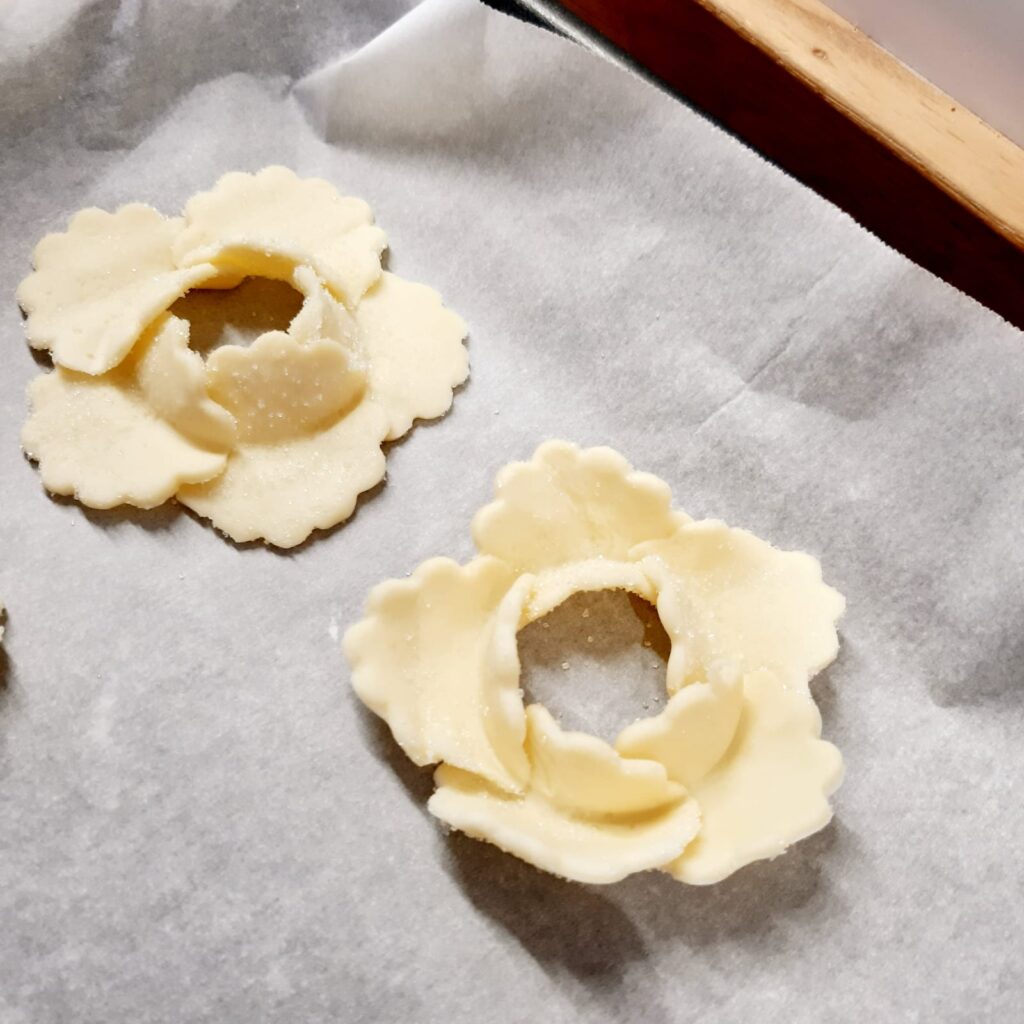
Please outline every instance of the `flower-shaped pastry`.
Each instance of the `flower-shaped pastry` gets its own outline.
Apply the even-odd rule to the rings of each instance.
[[[821,721],[807,683],[837,654],[836,622],[845,607],[841,596],[822,582],[819,562],[805,553],[780,551],[747,532],[714,521],[694,522],[672,508],[669,487],[605,447],[583,450],[564,442],[547,442],[529,462],[509,465],[498,475],[496,500],[477,513],[472,530],[480,555],[464,566],[443,558],[426,561],[408,579],[385,581],[371,592],[365,618],[349,630],[344,641],[355,690],[366,706],[386,720],[397,742],[417,765],[438,764],[429,810],[447,824],[560,876],[591,883],[611,883],[638,869],[662,868],[684,882],[713,883],[754,860],[773,857],[830,821],[828,797],[841,780],[839,751],[820,738]],[[626,726],[612,746],[591,735],[563,731],[541,704],[524,706],[515,633],[578,591],[624,589],[654,603],[672,643],[665,681],[670,699],[661,714]]]
[[[468,375],[464,324],[432,290],[382,271],[379,259],[387,241],[363,201],[340,196],[326,180],[303,180],[281,166],[254,174],[228,173],[210,192],[190,199],[182,218],[167,218],[147,206],[132,203],[111,214],[94,208],[75,215],[65,233],[46,236],[35,249],[35,270],[18,288],[30,344],[51,351],[55,369],[38,377],[28,389],[33,410],[22,434],[23,448],[39,465],[45,487],[99,509],[127,504],[149,509],[174,496],[237,541],[263,539],[283,548],[300,543],[316,528],[331,527],[350,516],[358,496],[384,477],[382,443],[406,434],[415,419],[441,416],[451,405],[453,389]],[[286,281],[303,296],[301,308],[285,331],[266,331],[248,346],[223,345],[204,357],[190,348],[189,323],[169,311],[174,302],[192,288],[230,289],[250,275]]]

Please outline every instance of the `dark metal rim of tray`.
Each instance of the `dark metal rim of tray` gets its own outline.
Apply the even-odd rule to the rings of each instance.
[[[764,52],[716,17],[698,0],[567,0],[484,0],[491,7],[569,37],[656,83],[712,120],[848,214],[893,248],[991,309],[1024,330],[1024,251],[1004,237]],[[567,9],[571,6],[587,14],[587,21]]]

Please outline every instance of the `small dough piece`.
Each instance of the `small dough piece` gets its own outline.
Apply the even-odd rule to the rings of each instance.
[[[623,590],[634,594],[650,602],[657,600],[657,590],[640,565],[629,562],[619,562],[601,558],[595,558],[541,571],[535,575],[522,617],[521,627],[545,616],[576,593],[606,590]]]
[[[326,429],[363,397],[367,383],[352,354],[357,330],[346,310],[335,301],[308,268],[300,267],[295,270],[292,283],[305,294],[305,301],[287,331],[267,331],[248,346],[225,345],[212,352],[206,363],[208,386],[211,397],[234,415],[238,423],[239,441],[255,444],[275,444]]]
[[[530,787],[553,803],[577,815],[602,817],[648,813],[686,798],[686,789],[669,779],[664,766],[652,760],[624,758],[605,742],[587,733],[563,731],[543,705],[534,704],[527,707],[528,749],[532,770]]]
[[[288,280],[296,266],[309,265],[340,300],[352,309],[381,274],[380,257],[387,243],[385,232],[373,225],[372,210],[363,200],[342,196],[324,179],[302,179],[283,166],[270,166],[254,174],[233,172],[223,175],[211,191],[194,196],[185,206],[185,226],[174,242],[174,255],[180,267],[211,262],[223,271],[250,274]]]
[[[36,377],[28,389],[33,410],[22,432],[22,446],[29,457],[38,462],[43,483],[50,493],[73,496],[90,507],[105,510],[125,503],[148,510],[168,500],[183,484],[207,481],[224,471],[226,456],[191,441],[154,413],[121,371],[99,377],[76,373],[57,366],[53,371]]]
[[[541,445],[530,462],[512,463],[498,473],[495,501],[478,511],[472,525],[473,538],[479,551],[499,557],[521,571],[534,572],[554,566],[596,558],[626,560],[635,544],[668,537],[689,517],[672,509],[670,488],[654,475],[634,471],[625,458],[610,448],[581,449],[564,441],[550,441]]]
[[[468,330],[461,317],[444,307],[438,293],[432,289],[385,272],[364,296],[354,314],[368,365],[369,386],[374,397],[387,411],[390,419],[388,441],[407,434],[415,419],[432,419],[443,415],[451,407],[454,389],[465,381],[469,371],[468,356],[464,342]]]
[[[353,369],[346,351],[334,341],[322,340],[301,345],[284,332],[269,332],[261,336],[248,347],[224,346],[213,352],[206,363],[210,395],[237,419],[239,442],[255,444],[275,444],[315,433],[330,426],[360,399],[365,389],[365,376]]]
[[[482,556],[463,567],[442,558],[425,562],[409,581],[389,581],[372,592],[366,618],[348,631],[345,646],[358,696],[385,720],[405,752],[419,765],[439,762],[429,810],[449,825],[556,874],[583,882],[608,883],[645,868],[662,868],[693,885],[717,881],[751,861],[772,856],[829,822],[829,796],[841,779],[841,760],[835,748],[820,739],[821,721],[809,691],[807,678],[835,656],[842,597],[822,582],[818,561],[800,552],[780,552],[749,534],[714,522],[694,523],[672,507],[668,487],[606,448],[582,450],[564,442],[547,442],[528,463],[516,463],[499,473],[496,500],[475,516],[473,533]],[[655,603],[672,645],[665,679],[670,699],[663,713],[623,729],[613,748],[594,736],[563,732],[540,704],[523,709],[515,634],[579,591],[623,589]]]
[[[595,884],[615,883],[633,872],[661,866],[685,849],[700,829],[700,810],[683,788],[668,781],[662,766],[646,761],[626,761],[596,737],[562,731],[543,708],[536,704],[526,710],[528,723],[526,748],[533,770],[528,790],[520,797],[498,791],[476,775],[443,764],[435,773],[437,788],[427,807],[439,819],[472,837],[484,839],[542,869],[572,880]]]
[[[177,499],[238,543],[262,540],[281,548],[291,548],[305,541],[315,529],[330,529],[350,517],[359,496],[385,477],[385,457],[380,447],[388,428],[386,415],[374,402],[361,402],[326,429],[269,444],[240,442],[228,457],[223,473],[207,483],[179,488]]]
[[[821,723],[819,711],[803,687],[788,687],[779,676],[765,669],[745,676],[743,708],[732,744],[713,770],[691,785],[691,792],[702,811],[702,827],[695,841],[666,869],[680,881],[702,885],[717,882],[753,861],[778,856],[794,843],[823,828],[833,817],[828,798],[842,781],[842,760],[835,746],[820,739]]]
[[[529,773],[523,748],[525,713],[519,690],[519,663],[514,638],[522,596],[504,601],[515,578],[505,564],[483,556],[463,566],[443,557],[425,561],[409,579],[384,581],[370,593],[366,618],[348,631],[343,644],[353,670],[353,686],[365,705],[388,722],[394,738],[414,763],[421,766],[443,761],[476,773],[498,787],[520,793]],[[513,644],[494,644],[492,619],[502,619],[499,628],[512,633]]]
[[[659,715],[637,721],[626,727],[617,738],[615,748],[622,757],[651,759],[663,765],[670,778],[692,790],[721,760],[733,742],[743,709],[744,695],[743,681],[735,667],[713,669],[708,681],[689,684],[674,695]]]
[[[64,368],[90,374],[102,374],[120,364],[147,326],[188,290],[217,276],[216,269],[202,260],[183,268],[174,263],[170,248],[183,223],[180,218],[167,218],[144,204],[129,204],[112,213],[89,207],[72,217],[66,232],[44,236],[34,251],[35,271],[20,283],[16,299],[27,315],[26,335],[33,348],[50,350],[56,363]]]
[[[708,659],[737,658],[742,674],[770,667],[788,681],[806,686],[807,680],[834,659],[838,651],[836,624],[846,604],[841,594],[822,582],[820,563],[808,553],[779,550],[748,532],[712,520],[684,525],[670,537],[641,545],[634,553],[662,591],[675,595],[685,606],[688,632],[701,638],[708,647]],[[684,676],[669,682],[672,689],[702,674],[705,667],[692,660]]]
[[[155,413],[196,444],[212,451],[227,452],[237,440],[237,424],[230,412],[209,397],[206,385],[206,368],[201,357],[189,348],[189,322],[165,313],[153,323],[129,357],[129,372],[134,369],[135,379],[128,386],[137,389],[145,404]]]
[[[299,266],[292,272],[290,283],[305,298],[301,307],[285,332],[301,345],[325,339],[334,340],[353,356],[361,348],[359,340],[359,329],[355,321],[344,306],[336,300],[313,270],[304,266]]]

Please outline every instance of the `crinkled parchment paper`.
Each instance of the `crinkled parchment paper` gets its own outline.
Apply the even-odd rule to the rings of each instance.
[[[840,213],[670,97],[567,42],[464,0],[430,0],[404,17],[406,2],[19,2],[0,13],[0,286],[4,365],[0,378],[0,596],[8,608],[0,718],[0,1018],[4,1024],[303,1021],[503,1022],[516,1021],[967,1021],[1017,1019],[1024,995],[1024,336],[891,251]],[[430,788],[352,697],[338,639],[374,583],[436,554],[470,555],[468,520],[490,496],[494,471],[550,436],[611,445],[672,484],[681,507],[815,553],[849,602],[840,659],[815,685],[826,729],[848,761],[834,824],[775,862],[751,866],[713,889],[693,889],[651,873],[604,890],[563,883],[467,838],[445,836],[423,807]],[[27,383],[39,370],[24,342],[13,294],[36,240],[81,207],[144,200],[171,214],[223,172],[278,162],[370,200],[392,243],[391,269],[434,286],[469,323],[472,376],[447,419],[418,429],[390,452],[388,483],[365,498],[350,523],[288,555],[230,544],[174,505],[149,513],[95,513],[48,497],[17,446]],[[621,725],[655,694],[656,658],[627,602],[593,607],[602,640],[587,650],[579,601],[522,640],[529,687],[567,714]]]

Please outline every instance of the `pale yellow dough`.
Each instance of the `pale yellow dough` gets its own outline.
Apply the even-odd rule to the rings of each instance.
[[[468,770],[509,791],[521,792],[530,773],[523,747],[526,726],[525,713],[518,690],[519,663],[515,645],[495,644],[495,620],[512,615],[511,632],[518,626],[519,604],[503,603],[515,578],[510,569],[497,559],[481,557],[462,567],[449,559],[436,558],[423,563],[409,579],[389,581],[375,589],[370,600],[370,615],[348,632],[345,642],[349,657],[359,666],[354,677],[355,688],[366,705],[386,720],[406,753],[418,766],[441,762]]]
[[[309,266],[348,307],[354,307],[380,275],[380,255],[387,245],[385,233],[373,224],[371,207],[360,199],[340,196],[330,183],[321,179],[301,179],[286,167],[270,166],[253,175],[234,171],[223,176],[211,191],[194,196],[184,207],[185,228],[175,236],[172,249],[176,264],[185,267],[211,262],[224,272],[287,279],[297,266]]]
[[[51,493],[73,497],[91,508],[108,509],[127,503],[143,509],[155,507],[173,496],[183,484],[204,481],[224,471],[226,456],[195,445],[162,419],[154,415],[134,391],[115,382],[58,368],[35,379],[28,390],[34,411],[22,433],[22,446],[29,457],[39,461],[43,484]]]
[[[35,269],[18,291],[31,344],[50,350],[56,367],[29,386],[32,411],[23,431],[23,448],[37,462],[46,488],[102,509],[126,503],[147,509],[175,496],[236,541],[264,540],[282,548],[302,543],[314,529],[332,527],[352,514],[358,495],[377,484],[386,472],[382,444],[406,434],[416,419],[443,416],[468,372],[464,324],[431,289],[382,272],[379,259],[387,241],[364,201],[340,196],[327,181],[299,178],[286,168],[270,167],[256,174],[229,173],[209,192],[191,199],[182,218],[166,218],[149,207],[133,203],[112,214],[90,208],[72,219],[66,232],[45,237],[35,251]],[[267,331],[248,346],[224,345],[204,358],[189,347],[189,324],[167,311],[189,288],[233,288],[249,275],[287,280],[304,298],[287,331]]]
[[[73,216],[66,232],[46,235],[34,250],[35,271],[22,281],[17,291],[18,302],[27,315],[25,330],[32,347],[51,351],[55,363],[67,369],[98,375],[119,365],[147,326],[189,289],[203,284],[218,273],[208,262],[185,267],[176,265],[171,254],[171,244],[185,223],[179,218],[167,218],[144,204],[128,204],[112,214],[92,207]]]
[[[656,762],[621,758],[605,743],[589,735],[563,732],[542,705],[528,707],[525,749],[532,771],[529,787],[524,794],[513,796],[485,783],[479,776],[445,764],[436,771],[437,788],[427,806],[435,816],[471,836],[487,840],[544,870],[578,881],[599,884],[615,882],[636,871],[660,867],[695,838],[700,828],[700,810],[683,787],[669,782],[664,768]]]
[[[820,738],[821,721],[806,683],[837,651],[835,624],[843,609],[842,597],[821,581],[820,566],[809,554],[779,551],[748,533],[713,522],[694,523],[672,507],[668,487],[607,448],[581,450],[566,442],[547,442],[528,463],[513,464],[499,473],[496,499],[474,519],[474,536],[481,555],[463,567],[444,558],[427,561],[409,579],[384,582],[371,593],[365,618],[349,630],[344,641],[356,692],[368,707],[387,721],[397,742],[419,766],[440,762],[429,809],[447,824],[558,875],[584,882],[611,883],[634,871],[657,867],[692,885],[717,881],[752,861],[777,855],[830,820],[829,796],[841,780],[841,760],[835,748]],[[589,735],[563,732],[542,705],[523,706],[515,633],[580,590],[623,589],[655,602],[673,646],[665,678],[670,699],[662,713],[625,727],[612,747]]]

